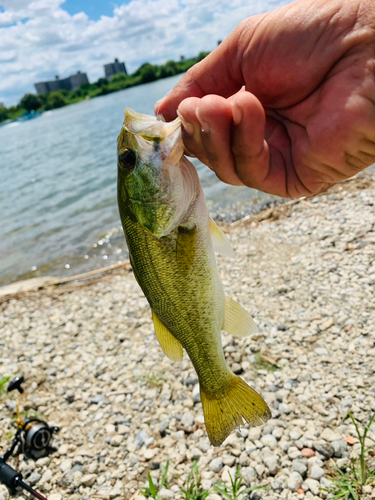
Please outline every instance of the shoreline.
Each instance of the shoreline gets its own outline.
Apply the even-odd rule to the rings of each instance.
[[[20,460],[20,469],[26,481],[51,500],[85,500],[91,498],[106,500],[143,500],[140,489],[146,486],[149,471],[156,484],[161,478],[160,466],[170,459],[169,485],[163,492],[162,499],[183,499],[181,491],[196,459],[203,488],[212,490],[207,500],[222,500],[211,488],[221,479],[226,483],[239,465],[246,486],[268,486],[251,494],[251,500],[317,500],[326,498],[334,463],[342,470],[351,457],[357,458],[360,450],[354,426],[346,417],[350,411],[363,429],[375,408],[375,175],[367,171],[321,194],[302,200],[288,202],[236,222],[221,225],[231,241],[236,255],[236,261],[218,257],[218,265],[225,292],[239,302],[253,317],[259,328],[258,334],[246,339],[238,339],[223,332],[223,348],[228,365],[264,397],[272,410],[272,418],[263,426],[254,428],[244,427],[230,435],[220,448],[210,446],[205,431],[196,375],[186,354],[181,363],[171,363],[162,352],[155,337],[149,306],[128,267],[113,269],[102,276],[85,276],[89,280],[57,284],[11,297],[0,303],[1,354],[0,375],[25,374],[25,408],[41,413],[49,424],[62,428],[53,440],[59,451],[35,462]],[[8,444],[6,434],[13,429],[11,417],[16,396],[12,394],[0,407],[0,445],[3,450]],[[374,424],[368,436],[368,446],[375,447],[375,428]],[[363,493],[361,500],[373,500],[371,489]],[[375,458],[369,456],[369,466],[375,469]]]

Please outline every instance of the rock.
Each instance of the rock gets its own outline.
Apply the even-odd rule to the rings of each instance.
[[[136,448],[137,450],[141,448],[149,438],[148,434],[143,430],[140,430],[137,434],[135,438],[134,443],[136,446]]]
[[[348,447],[348,443],[342,439],[339,440],[331,442],[334,449],[334,456],[338,458],[341,458],[346,452]]]
[[[319,480],[322,478],[325,473],[324,469],[315,464],[312,467],[309,475],[311,479]]]
[[[85,485],[86,486],[92,486],[95,482],[97,478],[97,475],[95,474],[85,474],[87,475],[83,475],[81,479],[81,484]]]
[[[358,441],[355,438],[351,437],[343,437],[343,440],[348,443],[346,444],[353,445]]]
[[[303,461],[296,459],[294,460],[293,461],[293,471],[295,471],[299,473],[302,477],[305,477],[307,471],[307,467]]]
[[[97,395],[93,397],[90,401],[91,404],[98,404],[106,399],[105,398],[103,395]]]
[[[72,467],[72,460],[70,459],[66,459],[64,460],[63,460],[59,467],[60,469],[63,473],[71,469]]]
[[[271,434],[267,434],[263,436],[262,436],[260,440],[263,444],[264,446],[268,446],[269,448],[274,449],[277,447],[277,441],[275,437]]]
[[[122,443],[123,439],[124,439],[122,435],[115,434],[117,435],[113,435],[110,439],[110,442],[111,446],[118,447]]]
[[[209,470],[210,470],[217,473],[220,472],[223,467],[223,461],[221,457],[217,457],[212,460],[211,461],[209,465]]]
[[[164,437],[169,426],[170,421],[167,419],[166,419],[161,422],[160,423],[158,428],[159,432],[160,433],[162,437]]]
[[[244,480],[247,486],[255,485],[253,483],[257,478],[257,474],[254,468],[252,467],[244,467],[240,469],[240,475]]]
[[[280,468],[278,457],[275,455],[271,455],[263,459],[264,464],[265,464],[269,471],[271,475],[275,475],[279,472]]]
[[[249,441],[253,441],[253,442],[260,439],[261,435],[261,429],[258,425],[257,427],[253,427],[249,429],[248,438]]]
[[[319,495],[320,491],[320,485],[319,481],[316,480],[311,478],[307,478],[303,484],[304,487],[306,485],[309,489],[314,495]]]
[[[9,496],[9,491],[5,486],[0,484],[0,500],[9,500],[10,494]]]
[[[313,448],[321,454],[326,460],[332,457],[334,453],[334,449],[333,446],[323,441],[317,441],[313,442]]]
[[[194,423],[194,416],[192,413],[188,412],[187,412],[182,416],[181,423],[182,425],[188,427],[192,427]]]
[[[302,484],[303,480],[302,476],[296,471],[293,471],[290,475],[288,479],[288,488],[293,491],[297,491],[299,490]]]
[[[313,449],[309,448],[304,448],[301,450],[301,454],[303,458],[310,458],[315,456],[315,451]]]
[[[199,384],[195,384],[192,393],[192,399],[194,403],[197,403],[201,401],[200,395],[200,391]]]
[[[285,403],[281,403],[278,409],[281,414],[288,414],[292,411],[291,410],[289,405]]]
[[[75,488],[79,488],[79,487],[82,483],[82,481],[83,475],[81,471],[77,471],[73,473],[72,486]]]
[[[34,485],[40,480],[41,476],[42,475],[35,471],[27,478],[27,483],[31,485],[32,486]]]
[[[328,428],[324,429],[320,436],[321,438],[322,439],[329,442],[337,441],[341,439],[341,438],[340,434],[336,433]]]
[[[49,494],[48,496],[48,500],[60,500],[62,499],[62,495],[59,493],[52,493],[54,494]]]
[[[231,367],[231,368],[233,372],[233,373],[238,374],[242,373],[243,370],[242,369],[241,365],[238,363],[233,363]]]
[[[168,489],[163,488],[159,490],[159,495],[162,500],[167,500],[172,499],[175,497],[175,493],[172,491]]]

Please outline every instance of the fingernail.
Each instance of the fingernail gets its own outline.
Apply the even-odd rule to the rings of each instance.
[[[232,107],[233,120],[235,125],[239,125],[239,124],[242,120],[242,109],[235,103],[231,103]]]
[[[198,108],[196,111],[196,116],[201,126],[202,132],[207,133],[211,132],[210,131],[210,125],[201,118],[200,113]]]
[[[177,109],[177,114],[180,119],[185,132],[186,132],[187,135],[192,136],[194,132],[194,128],[192,124],[187,122],[178,110]]]

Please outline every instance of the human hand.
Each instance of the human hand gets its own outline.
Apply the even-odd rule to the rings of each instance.
[[[375,4],[373,0],[300,0],[268,13],[251,17],[242,22],[220,46],[202,61],[189,70],[168,96],[156,104],[155,111],[163,115],[167,121],[174,119],[178,111],[183,123],[183,139],[188,153],[195,156],[212,169],[222,181],[235,185],[244,185],[284,197],[298,197],[317,193],[346,178],[350,177],[375,162]]]

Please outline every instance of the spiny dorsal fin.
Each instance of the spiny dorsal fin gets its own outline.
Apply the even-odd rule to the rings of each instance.
[[[157,316],[152,309],[152,314],[156,335],[160,345],[166,356],[173,361],[181,361],[183,357],[183,351],[182,347],[180,343],[170,332],[164,325]]]
[[[215,252],[219,253],[219,254],[233,258],[235,257],[231,244],[228,238],[211,218],[209,220],[209,229]]]
[[[178,226],[178,231],[176,251],[177,256],[177,265],[180,272],[182,276],[186,277],[189,273],[194,260],[196,248],[196,226],[190,229],[182,226]]]
[[[251,317],[237,302],[230,298],[226,296],[225,299],[225,308],[224,321],[222,329],[231,334],[237,337],[241,338],[249,336],[254,334],[258,332],[257,326]]]

